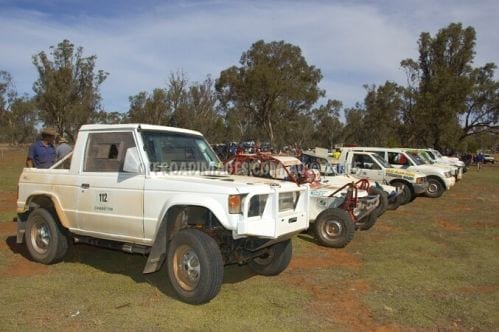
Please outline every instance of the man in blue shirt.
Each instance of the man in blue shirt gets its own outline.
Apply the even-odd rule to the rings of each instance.
[[[26,162],[26,167],[45,168],[49,168],[55,163],[56,159],[56,152],[55,148],[53,144],[57,133],[54,129],[50,128],[44,128],[41,134],[42,138],[34,143],[30,146]]]

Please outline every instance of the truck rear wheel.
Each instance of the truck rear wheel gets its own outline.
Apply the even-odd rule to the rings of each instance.
[[[379,195],[379,204],[376,208],[372,213],[376,215],[376,217],[378,217],[382,215],[387,209],[388,205],[388,201],[387,194],[382,189],[375,187],[371,186],[369,189],[369,194]]]
[[[331,209],[324,210],[316,219],[314,223],[314,231],[316,240],[322,245],[335,248],[341,248],[346,246],[353,238],[355,231],[355,226],[349,214],[344,210],[336,208],[329,208]]]
[[[262,275],[269,276],[278,275],[287,268],[291,259],[292,255],[292,245],[291,240],[285,240],[287,241],[280,242],[268,248],[268,252],[263,255],[259,257],[256,257],[249,261],[248,266],[256,273]]]
[[[218,246],[215,240],[203,232],[196,229],[186,229],[180,231],[174,235],[169,245],[167,260],[168,273],[169,279],[174,289],[180,300],[192,304],[200,304],[208,302],[218,294],[223,280],[223,260]]]
[[[396,187],[402,188],[402,193],[400,194],[403,198],[402,197],[401,205],[404,205],[412,201],[414,196],[411,189],[408,184],[399,181],[396,181],[392,182],[392,185]]]
[[[435,177],[427,177],[428,185],[429,183],[428,188],[425,194],[425,196],[432,198],[437,198],[441,196],[445,190],[445,187],[441,180]]]
[[[26,226],[25,237],[27,248],[32,258],[36,261],[45,264],[53,264],[61,261],[67,253],[69,245],[68,238],[61,227],[56,220],[53,214],[44,208],[37,208],[29,215]]]
[[[402,206],[402,200],[403,202],[404,198],[402,194],[398,194],[394,202],[388,204],[387,209],[390,210],[396,210],[401,204]]]
[[[378,216],[376,215],[376,211],[373,211],[373,212],[363,218],[357,222],[356,221],[356,225],[355,225],[358,230],[368,230],[373,227],[377,220]]]

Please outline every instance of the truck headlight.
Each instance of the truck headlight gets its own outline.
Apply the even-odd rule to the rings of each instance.
[[[251,198],[249,204],[248,217],[260,216],[263,215],[264,209],[265,211],[266,204],[268,197],[268,195],[256,195],[252,197]]]
[[[229,214],[240,214],[242,210],[242,206],[241,202],[242,200],[240,195],[229,195],[228,200],[228,206]]]

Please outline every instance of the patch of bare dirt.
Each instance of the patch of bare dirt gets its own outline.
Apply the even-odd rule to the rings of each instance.
[[[50,270],[48,266],[30,261],[22,256],[17,256],[13,262],[13,263],[3,269],[0,273],[1,276],[9,277],[30,276],[48,273]]]
[[[288,268],[292,270],[297,269],[302,269],[325,268],[337,266],[343,266],[347,267],[358,268],[360,264],[359,260],[351,254],[341,250],[337,250],[321,247],[319,247],[314,250],[313,254],[309,254],[293,258]]]
[[[0,236],[15,235],[16,233],[16,223],[14,222],[8,221],[6,222],[0,222]]]
[[[340,283],[333,283],[326,284],[322,281],[317,281],[312,277],[314,269],[327,268],[336,266],[349,268],[355,270],[359,269],[361,265],[360,260],[352,254],[342,250],[334,250],[327,248],[319,247],[314,249],[314,253],[293,258],[290,265],[282,276],[286,281],[295,286],[306,290],[313,295],[309,310],[322,319],[334,326],[344,326],[354,331],[398,331],[402,329],[395,325],[382,325],[376,322],[368,307],[362,302],[361,297],[371,289],[370,285],[362,279],[350,280],[344,280]]]
[[[445,220],[441,219],[439,220],[437,220],[437,224],[443,228],[444,229],[451,232],[459,232],[463,231],[463,228],[459,226]]]
[[[13,192],[3,192],[0,196],[0,212],[2,212],[15,211],[16,207],[17,195],[17,193]]]

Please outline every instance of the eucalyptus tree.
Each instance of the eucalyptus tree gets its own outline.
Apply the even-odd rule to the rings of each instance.
[[[104,82],[109,74],[101,70],[96,71],[96,55],[84,57],[82,47],[76,47],[70,41],[65,39],[56,46],[50,46],[50,55],[43,51],[33,56],[33,61],[38,73],[38,78],[33,86],[37,105],[40,110],[40,119],[47,125],[55,127],[60,134],[66,134],[73,141],[80,126],[93,121],[95,117],[101,109],[101,98],[99,90],[100,85]]]
[[[33,99],[27,96],[18,96],[14,85],[12,76],[7,71],[0,71],[0,141],[12,144],[26,143],[32,141],[36,135],[35,126],[37,119],[37,111]]]
[[[367,137],[371,146],[400,146],[399,128],[401,127],[402,88],[395,83],[387,81],[385,84],[377,87],[375,85],[369,86],[365,86],[367,94],[364,100],[365,112],[362,123],[362,131]]]
[[[320,70],[308,64],[303,56],[299,47],[282,41],[275,41],[268,43],[261,40],[254,43],[249,50],[243,53],[240,59],[239,66],[233,66],[222,71],[215,85],[220,103],[224,106],[227,112],[236,108],[241,116],[248,117],[251,122],[264,130],[269,141],[272,145],[280,133],[275,129],[280,124],[289,122],[300,114],[309,111],[314,104],[325,93],[317,86],[322,77]]]
[[[467,137],[485,133],[489,133],[496,136],[499,134],[499,81],[494,79],[494,71],[497,67],[492,63],[487,63],[484,67],[477,68],[473,71],[471,76],[474,84],[473,90],[466,100],[466,108],[463,113],[464,123],[462,131],[459,139],[463,140]]]
[[[419,60],[406,59],[400,63],[417,85],[417,97],[415,107],[410,110],[411,114],[405,114],[404,116],[413,120],[416,144],[423,146],[432,146],[439,149],[445,146],[455,145],[457,138],[455,133],[459,128],[459,115],[466,111],[466,101],[473,89],[473,82],[471,75],[473,71],[472,64],[475,53],[474,49],[476,38],[475,30],[471,27],[463,28],[460,23],[453,23],[442,29],[433,37],[427,32],[421,33],[418,43],[419,47]]]

